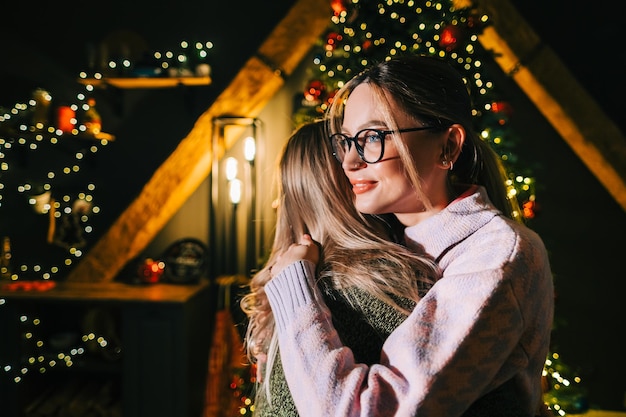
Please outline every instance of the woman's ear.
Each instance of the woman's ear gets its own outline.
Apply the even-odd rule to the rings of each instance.
[[[442,152],[442,165],[447,169],[451,169],[458,158],[466,138],[466,132],[463,126],[459,124],[453,124],[448,128],[446,137],[444,141]]]

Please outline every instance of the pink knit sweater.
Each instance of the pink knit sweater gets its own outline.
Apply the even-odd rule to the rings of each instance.
[[[391,334],[384,344],[379,363],[371,366],[355,363],[351,350],[343,345],[332,325],[330,315],[314,283],[315,265],[307,261],[294,262],[267,284],[265,288],[279,329],[279,345],[286,378],[300,416],[407,416],[452,417],[462,415],[476,400],[505,385],[515,399],[511,415],[533,416],[541,399],[541,373],[548,352],[554,307],[552,276],[545,247],[538,235],[528,228],[507,219],[491,205],[483,188],[478,186],[470,195],[454,201],[443,211],[405,230],[408,245],[434,256],[443,271],[443,276],[417,305],[409,317]]]

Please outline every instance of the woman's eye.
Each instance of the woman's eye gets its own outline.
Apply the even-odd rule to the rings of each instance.
[[[375,143],[380,141],[381,140],[380,135],[374,132],[371,133],[366,135],[365,138],[365,142],[368,143]]]

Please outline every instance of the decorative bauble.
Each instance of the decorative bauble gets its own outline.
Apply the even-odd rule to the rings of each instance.
[[[513,107],[508,102],[504,101],[496,101],[491,103],[491,111],[495,113],[503,113],[508,117],[512,116],[513,112]]]
[[[327,35],[326,40],[326,48],[327,50],[332,51],[336,48],[338,43],[343,39],[342,35],[336,32],[332,32]]]
[[[160,281],[165,269],[165,263],[161,261],[150,258],[146,258],[143,262],[139,264],[138,269],[138,275],[142,283],[156,283]]]
[[[449,52],[455,50],[458,45],[464,41],[465,34],[463,30],[457,25],[446,25],[442,30],[440,36],[439,45],[447,51]]]
[[[523,213],[523,217],[526,219],[531,219],[535,217],[535,201],[527,201],[522,204]]]
[[[362,45],[362,49],[364,52],[368,52],[372,47],[373,46],[373,42],[369,39],[368,39],[364,41]]]
[[[326,86],[322,81],[318,80],[313,80],[308,83],[304,92],[305,99],[308,101],[313,102],[321,101],[326,90]]]

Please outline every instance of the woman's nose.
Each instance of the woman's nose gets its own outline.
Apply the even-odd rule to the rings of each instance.
[[[365,163],[361,158],[358,153],[356,146],[351,146],[347,152],[346,152],[342,163],[342,167],[344,171],[349,171],[359,169],[363,167]]]

